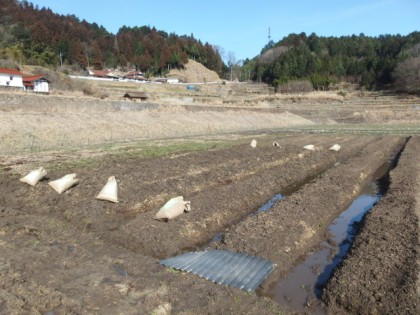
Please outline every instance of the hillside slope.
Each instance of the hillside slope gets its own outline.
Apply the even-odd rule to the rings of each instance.
[[[185,69],[174,69],[170,71],[168,77],[178,77],[181,81],[190,83],[199,82],[216,82],[220,80],[219,76],[216,72],[209,69],[202,64],[191,59],[187,60],[189,62],[184,65]]]

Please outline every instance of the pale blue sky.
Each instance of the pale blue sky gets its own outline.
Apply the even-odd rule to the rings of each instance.
[[[169,33],[174,32],[181,35],[193,33],[195,38],[223,48],[226,54],[233,51],[237,60],[256,57],[268,40],[268,29],[271,28],[271,39],[276,42],[291,33],[299,33],[304,32],[308,35],[313,32],[323,36],[338,36],[364,33],[369,36],[377,36],[383,34],[397,34],[406,35],[414,31],[420,31],[420,0],[349,0],[345,1],[335,0],[291,0],[287,1],[277,0],[214,0],[210,1],[196,0],[84,0],[28,0],[41,8],[48,7],[58,14],[73,14],[79,18],[102,25],[110,32],[116,33],[121,26],[125,25],[130,27],[147,25]]]

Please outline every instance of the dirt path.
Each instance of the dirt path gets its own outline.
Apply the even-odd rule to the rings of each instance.
[[[418,199],[418,172],[420,145],[420,137],[411,139],[402,155],[397,166],[391,173],[391,185],[388,192],[366,217],[361,232],[357,238],[347,258],[339,269],[335,273],[327,287],[324,298],[334,309],[343,309],[352,313],[367,314],[379,314],[383,313],[402,314],[420,314],[420,297],[418,287],[419,271],[419,223],[416,211],[416,195]]]

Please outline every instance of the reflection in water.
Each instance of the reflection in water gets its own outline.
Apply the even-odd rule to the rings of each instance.
[[[287,278],[281,279],[272,285],[268,293],[264,294],[283,305],[288,305],[292,310],[301,311],[311,305],[311,313],[324,313],[321,308],[316,308],[314,304],[320,304],[316,301],[321,297],[323,287],[330,277],[334,269],[343,259],[350,247],[356,233],[358,224],[366,213],[380,199],[381,195],[376,192],[378,186],[374,185],[370,185],[369,194],[364,194],[355,199],[348,209],[341,213],[341,215],[332,222],[328,229],[331,238],[321,244],[321,250],[308,256],[302,264],[296,266],[294,270],[289,274]]]

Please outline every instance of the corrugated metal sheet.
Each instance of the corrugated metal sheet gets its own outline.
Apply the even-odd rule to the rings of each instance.
[[[159,261],[165,266],[195,274],[201,277],[219,284],[238,288],[248,292],[256,289],[271,272],[276,265],[271,262],[258,257],[245,254],[232,252],[223,250],[210,250],[212,251],[190,252],[171,258]]]

